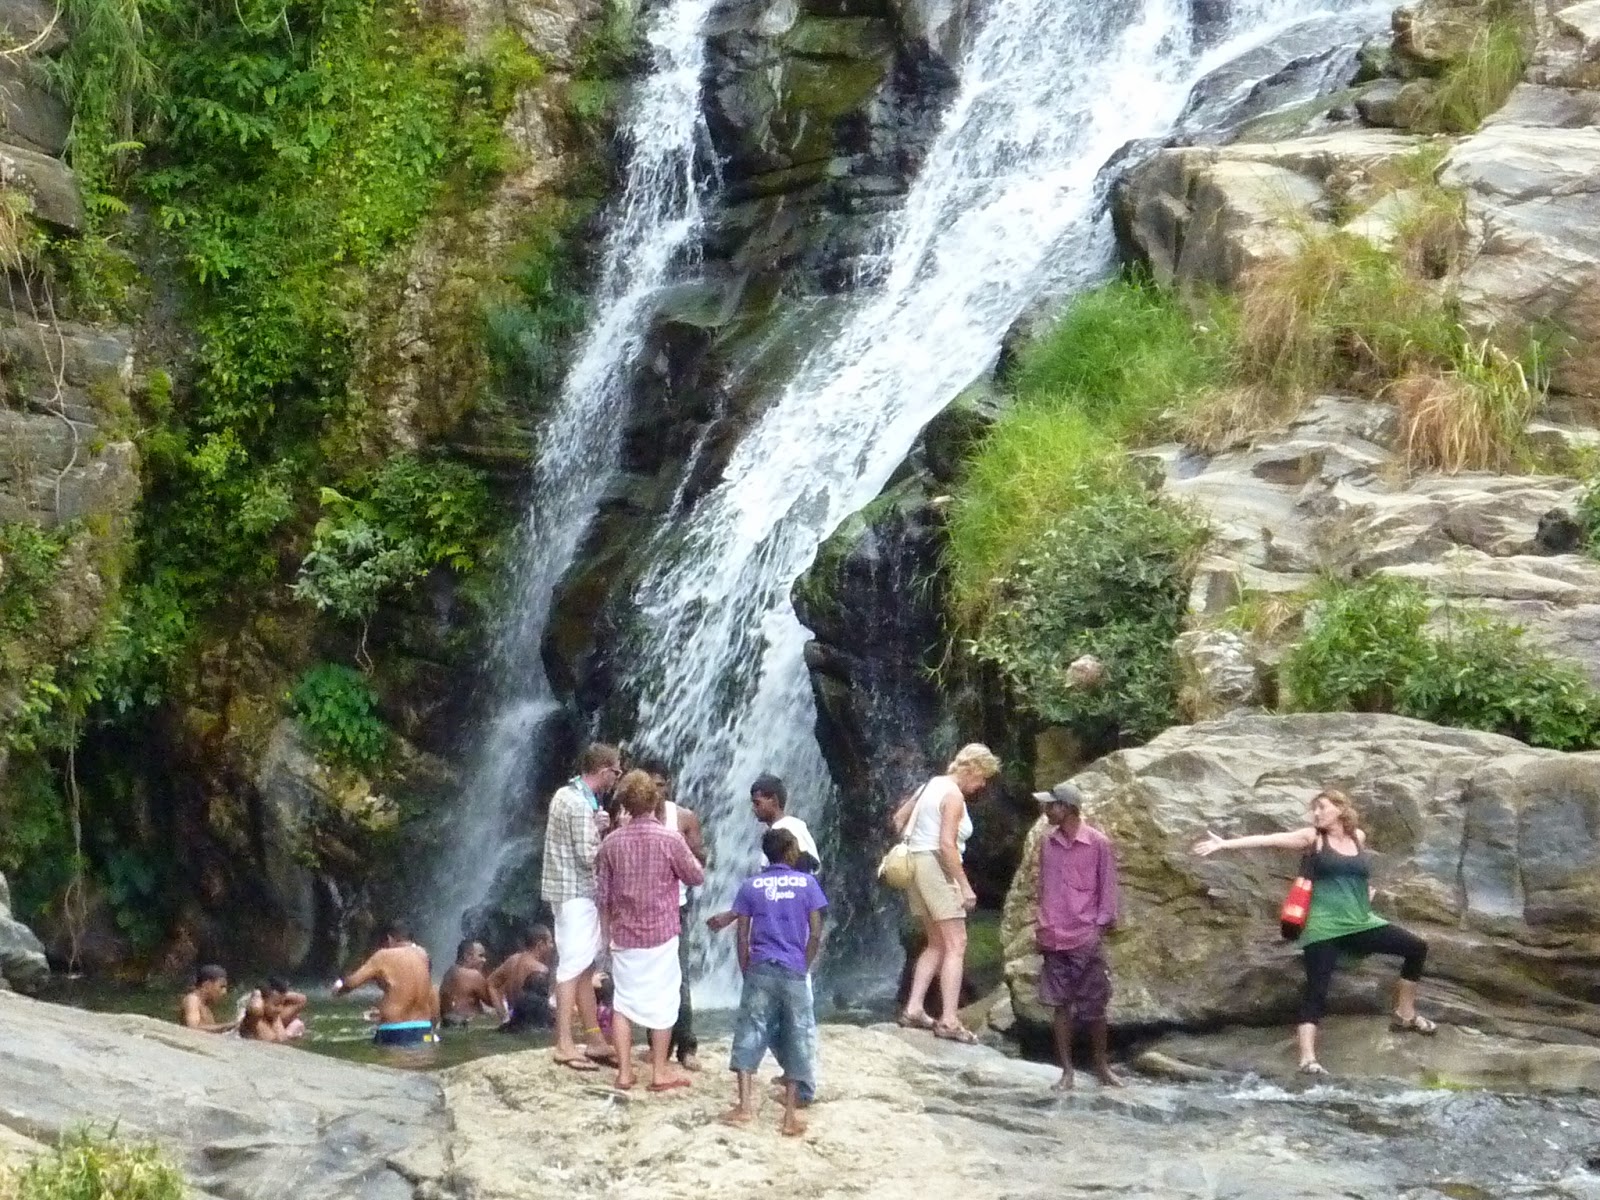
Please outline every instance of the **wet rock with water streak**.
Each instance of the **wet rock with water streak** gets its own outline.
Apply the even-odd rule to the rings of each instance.
[[[0,989],[9,987],[23,991],[31,991],[43,985],[49,976],[50,970],[43,946],[31,930],[11,915],[9,889],[4,876],[0,874]]]

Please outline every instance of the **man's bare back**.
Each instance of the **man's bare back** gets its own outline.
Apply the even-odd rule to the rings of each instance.
[[[356,971],[341,981],[337,991],[350,991],[371,982],[379,986],[383,995],[377,1007],[378,1019],[383,1024],[435,1020],[434,993],[427,953],[413,942],[397,945],[388,945],[377,951]]]
[[[490,976],[489,985],[495,993],[513,1004],[523,991],[528,980],[533,977],[547,975],[550,970],[539,950],[524,949],[506,959]]]

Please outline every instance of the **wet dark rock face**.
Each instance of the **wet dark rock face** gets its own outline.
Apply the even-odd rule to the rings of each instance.
[[[715,485],[742,431],[831,328],[840,294],[869,284],[878,266],[881,222],[901,205],[957,81],[944,52],[952,50],[961,5],[888,0],[732,0],[713,15],[704,88],[706,131],[704,175],[717,181],[693,279],[664,295],[639,362],[624,440],[622,475],[556,602],[545,647],[547,665],[559,690],[613,734],[630,728],[617,680],[632,626],[631,596],[653,537]]]

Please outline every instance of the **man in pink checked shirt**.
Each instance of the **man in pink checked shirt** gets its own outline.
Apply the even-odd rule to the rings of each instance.
[[[1117,920],[1117,883],[1115,857],[1109,838],[1082,820],[1080,792],[1065,781],[1046,792],[1035,793],[1049,826],[1040,844],[1039,903],[1036,940],[1043,957],[1040,978],[1040,1003],[1054,1011],[1053,1034],[1062,1074],[1055,1088],[1066,1091],[1074,1086],[1072,1050],[1075,1021],[1089,1026],[1095,1074],[1103,1086],[1122,1087],[1122,1081],[1111,1071],[1108,1055],[1107,1009],[1111,995],[1111,981],[1102,948],[1102,937]]]
[[[678,952],[680,929],[679,884],[694,887],[704,884],[704,872],[681,833],[667,828],[656,815],[659,797],[654,780],[642,770],[631,770],[617,784],[615,798],[631,819],[604,837],[595,860],[596,895],[605,945],[610,946],[613,989],[612,1044],[619,1062],[614,1086],[623,1091],[633,1088],[632,1027],[635,1023],[648,1029],[652,1071],[649,1091],[658,1092],[690,1086],[688,1077],[668,1069],[670,1035],[679,1015],[681,968]]]

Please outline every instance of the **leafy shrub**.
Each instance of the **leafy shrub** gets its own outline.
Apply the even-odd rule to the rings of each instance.
[[[0,1200],[182,1200],[187,1191],[182,1175],[154,1145],[124,1143],[85,1132],[67,1135],[55,1149],[11,1170],[0,1170]]]
[[[1280,673],[1290,706],[1301,710],[1377,712],[1394,711],[1396,689],[1411,665],[1421,660],[1426,650],[1425,625],[1430,611],[1426,592],[1414,584],[1386,576],[1378,576],[1360,586],[1334,586],[1325,590],[1306,612],[1307,636],[1286,656]]]
[[[1195,559],[1208,534],[1185,513],[1149,496],[1136,485],[1124,483],[1091,492],[1044,533],[1008,576],[1002,598],[989,610],[970,649],[997,666],[1026,707],[1049,722],[1072,726],[1089,739],[1149,738],[1174,721],[1176,681],[1172,645],[1182,627]],[[1073,658],[1092,653],[1106,666],[1106,678],[1097,688],[1071,688],[1065,671]]]
[[[1307,711],[1386,711],[1442,724],[1502,733],[1535,745],[1567,750],[1590,748],[1600,743],[1600,695],[1579,669],[1528,643],[1523,630],[1475,610],[1446,606],[1433,623],[1443,622],[1442,632],[1430,632],[1430,605],[1427,591],[1412,583],[1383,576],[1325,593],[1309,611],[1307,635],[1287,654],[1281,671],[1290,707]]]
[[[378,713],[377,697],[364,677],[357,671],[345,666],[325,663],[308,670],[294,690],[291,699],[293,711],[318,751],[334,762],[358,768],[368,768],[381,761],[389,745],[389,730]]]
[[[351,498],[331,489],[323,489],[324,518],[318,522],[294,588],[294,595],[342,619],[365,626],[386,594],[409,587],[429,570],[442,564],[464,572],[475,567],[488,502],[487,489],[481,475],[465,465],[443,462],[427,463],[410,456],[399,456],[359,483],[360,494]]]

